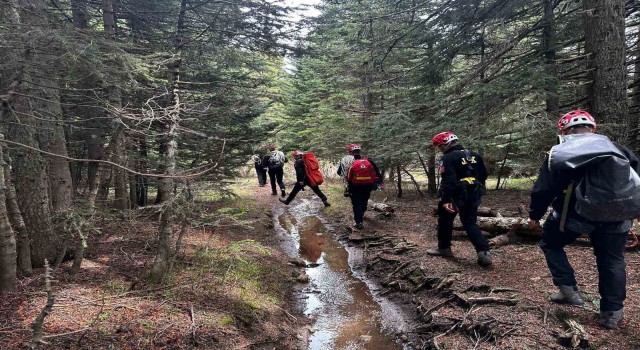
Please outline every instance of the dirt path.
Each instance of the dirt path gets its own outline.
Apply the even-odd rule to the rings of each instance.
[[[639,298],[640,275],[637,270],[638,252],[627,253],[628,281],[625,322],[619,331],[603,330],[597,326],[596,314],[598,309],[597,276],[594,257],[588,244],[580,243],[569,247],[567,251],[588,304],[581,308],[553,304],[547,301],[548,294],[555,291],[544,258],[535,241],[517,243],[494,250],[494,266],[488,269],[476,266],[474,249],[462,233],[456,235],[453,247],[455,258],[447,259],[426,256],[424,249],[436,244],[436,220],[428,206],[437,204],[435,200],[413,197],[398,201],[389,198],[388,203],[396,207],[396,216],[387,218],[368,211],[365,220],[365,230],[344,235],[354,244],[364,249],[368,275],[376,279],[387,288],[383,293],[411,305],[420,317],[421,327],[413,331],[420,333],[422,343],[419,347],[439,349],[567,349],[560,344],[558,335],[567,332],[566,320],[573,319],[584,327],[589,342],[582,345],[592,349],[630,350],[640,348],[638,304]],[[528,193],[524,191],[489,191],[484,202],[486,206],[515,212],[521,203],[528,203]],[[330,191],[341,212],[348,214],[348,204],[340,205],[339,188]],[[476,303],[469,300],[490,296],[498,302]],[[349,223],[349,217],[334,211],[334,219]],[[374,193],[374,200],[382,201],[390,193]]]
[[[594,255],[586,242],[569,247],[568,253],[588,303],[582,308],[555,305],[546,300],[554,290],[543,256],[535,242],[522,242],[495,249],[494,267],[486,270],[477,266],[472,246],[461,233],[455,237],[453,259],[426,257],[424,249],[435,244],[435,219],[428,209],[436,200],[407,196],[401,200],[394,200],[392,189],[374,193],[374,199],[396,207],[395,217],[386,217],[367,212],[364,231],[350,232],[346,228],[351,222],[350,206],[338,184],[322,186],[334,206],[323,210],[320,221],[293,213],[283,216],[285,207],[266,191],[243,179],[235,190],[239,197],[221,197],[214,192],[193,211],[194,222],[187,234],[183,251],[177,259],[174,272],[163,285],[149,285],[144,277],[152,264],[157,221],[152,217],[137,217],[127,221],[106,216],[101,224],[102,233],[90,238],[86,261],[80,274],[73,278],[68,275],[69,261],[54,273],[56,302],[45,323],[47,349],[97,349],[113,347],[119,349],[306,349],[310,333],[327,334],[314,328],[298,296],[332,299],[332,294],[314,293],[314,289],[326,289],[321,283],[302,284],[296,280],[302,272],[321,274],[323,269],[335,274],[354,269],[373,291],[372,296],[383,296],[403,306],[409,326],[400,337],[408,349],[567,349],[558,343],[558,336],[567,330],[565,320],[573,319],[583,326],[588,338],[587,348],[610,350],[640,349],[639,314],[640,289],[639,256],[637,251],[627,253],[628,281],[625,322],[619,331],[606,331],[597,326],[597,278]],[[31,323],[45,304],[42,271],[37,269],[33,277],[20,277],[18,292],[0,297],[0,344],[6,349],[20,349],[31,339]],[[301,221],[304,233],[294,253],[302,252],[306,264],[321,264],[312,269],[293,266],[277,232],[280,217],[286,231],[287,222]],[[526,203],[528,194],[520,191],[489,191],[484,202],[486,206],[514,211],[520,203]],[[364,327],[350,333],[347,326],[339,331],[355,336],[339,344],[351,349],[377,349],[378,338],[368,335]],[[328,250],[339,249],[338,245],[326,239],[329,235],[338,238],[358,262],[350,261],[352,269],[347,269],[343,258],[323,260],[316,247],[321,245]],[[356,280],[343,279],[343,289],[361,289],[356,295],[366,297],[368,291]],[[475,298],[488,296],[506,299],[506,304],[469,302]],[[357,304],[366,304],[370,301],[341,295],[334,300],[355,300]],[[370,320],[385,319],[374,315],[382,310],[355,323],[361,326]],[[334,314],[328,306],[323,314]],[[305,190],[300,199],[311,194]],[[373,325],[374,333],[381,327]]]

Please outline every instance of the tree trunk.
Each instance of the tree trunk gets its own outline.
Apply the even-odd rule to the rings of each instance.
[[[111,36],[115,36],[116,24],[115,13],[113,4],[113,0],[102,0],[103,23],[105,32]]]
[[[45,259],[54,261],[63,245],[63,240],[55,234],[53,228],[49,194],[50,188],[46,168],[47,163],[39,152],[20,147],[14,147],[11,151],[11,157],[13,161],[17,199],[31,242],[31,256],[33,266],[38,267],[44,266]],[[52,115],[58,115],[59,101],[56,105],[57,91],[52,91],[52,80],[47,77],[55,76],[55,71],[51,73],[51,65],[55,66],[56,62],[49,56],[40,55],[33,47],[45,46],[51,43],[48,38],[43,42],[44,38],[37,37],[26,44],[24,54],[20,61],[24,64],[18,69],[18,77],[14,82],[16,86],[16,91],[21,94],[14,99],[14,112],[7,118],[2,119],[6,123],[7,139],[27,145],[36,149],[39,147],[34,130],[38,125],[33,116]],[[38,24],[43,19],[39,12],[43,5],[38,0],[30,5],[29,15],[21,19],[23,24]]]
[[[117,168],[113,169],[115,179],[114,183],[115,189],[115,208],[121,210],[125,210],[130,208],[127,187],[127,174],[123,169]],[[124,132],[119,132],[115,141],[115,147],[114,160],[117,164],[126,165],[125,144],[125,137]]]
[[[637,155],[640,150],[640,24],[638,24],[636,31],[635,53],[634,78],[631,103],[630,114],[630,122],[633,126],[632,131],[633,150]]]
[[[73,21],[74,27],[81,29],[86,29],[88,26],[88,22],[90,18],[88,13],[87,8],[86,0],[71,0],[71,5]]]
[[[544,58],[546,76],[545,83],[546,105],[546,112],[551,116],[555,116],[558,114],[559,106],[558,86],[557,67],[555,62],[556,56],[557,43],[555,25],[554,7],[555,0],[543,0],[543,25],[542,50]]]
[[[637,126],[629,124],[627,98],[627,79],[625,61],[625,37],[624,33],[625,23],[624,12],[626,0],[583,0],[583,25],[585,33],[585,51],[589,54],[588,67],[588,79],[589,83],[587,87],[589,110],[594,117],[603,123],[609,135],[618,142],[624,143],[627,138],[629,129]]]
[[[4,164],[3,171],[7,188],[6,195],[6,205],[10,223],[17,236],[17,244],[18,266],[23,276],[31,276],[33,273],[32,267],[30,242],[26,227],[16,199],[16,194],[15,187],[12,180],[11,173],[10,159],[6,153],[4,155]]]
[[[62,120],[62,112],[59,97],[57,83],[53,81],[43,81],[41,86],[47,86],[45,92],[47,100],[42,107],[42,110],[50,111],[50,117],[55,119],[51,121],[43,121],[39,122],[38,137],[40,148],[44,151],[65,156],[68,156]],[[54,214],[59,214],[65,212],[72,207],[73,197],[73,187],[69,163],[66,159],[55,157],[48,157],[47,161],[48,165],[47,169],[48,173],[50,188],[52,210]]]
[[[401,198],[403,193],[402,184],[401,167],[399,163],[397,166],[396,164],[397,183],[397,197],[400,198]]]
[[[15,189],[10,180],[10,156],[5,152],[2,159],[4,162],[2,170],[5,176],[6,187],[8,191],[6,193],[6,205],[8,209],[10,219],[16,218],[15,222],[10,222],[17,235],[18,240],[17,244],[18,264],[22,274],[26,276],[31,276],[32,272],[30,246],[29,238],[16,201]],[[10,61],[14,63],[14,71],[18,71],[14,76],[6,77],[0,77],[0,82],[5,95],[1,97],[2,101],[0,112],[0,121],[7,123],[12,117],[11,110],[15,108],[13,104],[16,94],[20,92],[22,81],[24,77],[24,63],[18,63],[30,56],[26,54],[22,57],[16,54],[9,54]],[[0,22],[17,25],[21,24],[21,20],[19,10],[19,5],[17,0],[8,0],[4,2],[0,2]],[[5,131],[8,129],[5,123]],[[5,85],[9,87],[4,89]],[[16,249],[14,246],[14,255]],[[26,53],[28,51],[23,48]]]
[[[428,180],[428,191],[430,195],[435,196],[438,190],[436,173],[435,158],[435,151],[433,150],[429,152],[428,163],[428,170],[427,174]]]
[[[171,101],[165,123],[165,136],[163,140],[164,150],[164,175],[175,175],[176,165],[177,139],[177,129],[180,121],[181,113],[181,106],[179,84],[180,83],[182,47],[184,41],[185,19],[187,4],[187,0],[181,0],[180,10],[177,23],[177,32],[175,44],[176,60],[168,65],[172,75]],[[171,239],[173,235],[173,225],[174,219],[172,195],[173,195],[174,181],[172,178],[160,178],[159,183],[158,190],[161,195],[162,200],[161,204],[163,208],[160,220],[160,231],[158,241],[158,251],[150,275],[151,280],[159,281],[163,278],[169,267],[171,255]]]
[[[136,202],[139,207],[143,207],[147,205],[148,197],[148,181],[146,177],[135,175],[134,177],[136,185]],[[139,154],[140,162],[140,167],[139,165],[140,172],[145,173],[147,169],[147,162],[148,152],[146,139],[142,138],[140,141],[140,150]]]
[[[4,169],[7,168],[2,148],[4,145],[0,142],[0,162],[2,162],[2,168],[0,172],[0,294],[6,292],[15,291],[16,287],[17,271],[17,255],[15,234],[10,225],[7,213],[5,193],[8,188],[4,178]],[[6,98],[2,98],[2,111],[1,116],[3,120],[9,115],[13,97],[10,91]],[[0,141],[4,140],[4,136],[0,134]]]

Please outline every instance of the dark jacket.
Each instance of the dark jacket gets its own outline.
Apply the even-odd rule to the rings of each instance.
[[[466,185],[484,186],[488,176],[486,167],[482,157],[477,153],[473,151],[468,151],[469,155],[469,161],[467,161],[467,156],[462,145],[457,144],[446,150],[440,161],[439,169],[441,180],[439,195],[444,202],[450,202],[454,199],[459,199],[463,189]],[[476,179],[472,185],[461,181],[462,179],[472,177]]]
[[[529,211],[529,217],[533,220],[540,220],[545,214],[549,205],[552,204],[553,209],[558,213],[562,212],[565,199],[565,191],[571,183],[579,181],[584,175],[584,170],[579,169],[570,171],[550,171],[548,164],[548,159],[549,155],[547,154],[540,169],[538,177],[533,187],[531,194],[531,201]],[[633,152],[625,147],[614,142],[614,144],[628,159],[631,167],[640,173],[640,162]],[[590,221],[578,215],[575,209],[575,201],[576,203],[575,191],[570,195],[567,216],[582,221]]]

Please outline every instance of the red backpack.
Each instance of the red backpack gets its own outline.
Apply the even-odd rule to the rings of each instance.
[[[305,172],[311,186],[317,186],[322,184],[324,180],[324,177],[320,169],[319,162],[318,160],[312,152],[308,152],[303,154],[303,160],[305,167]]]
[[[365,158],[355,159],[352,164],[349,170],[348,175],[348,181],[353,184],[374,184],[377,180],[377,176],[375,170],[370,162]]]

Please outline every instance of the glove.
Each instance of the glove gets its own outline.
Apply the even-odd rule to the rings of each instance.
[[[456,213],[458,210],[454,203],[450,202],[451,203],[447,203],[443,204],[443,208],[449,213]]]

